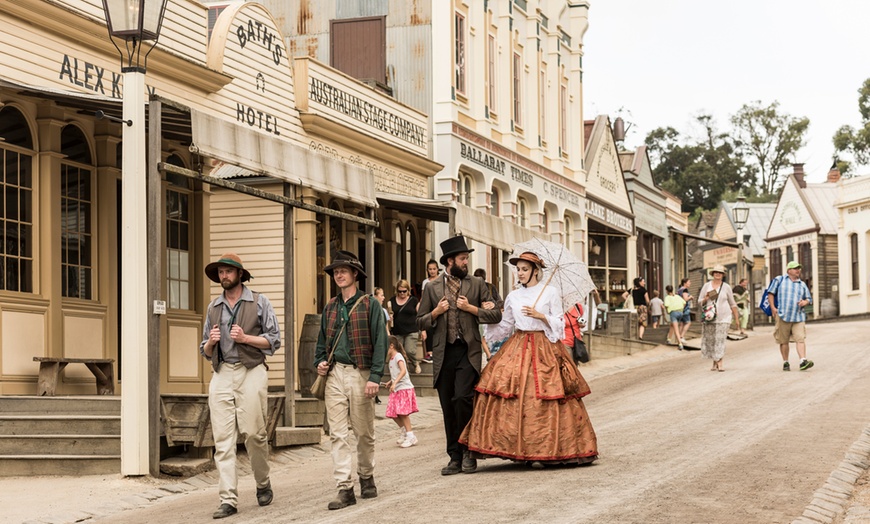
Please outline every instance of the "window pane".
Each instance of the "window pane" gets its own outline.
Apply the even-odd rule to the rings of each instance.
[[[180,283],[177,281],[170,281],[169,286],[169,291],[170,307],[177,309],[179,306],[179,287]]]
[[[19,220],[19,215],[18,211],[19,203],[19,199],[18,190],[14,187],[7,185],[5,189],[6,212],[5,217],[9,220]]]
[[[189,290],[189,285],[180,285],[180,293],[178,309],[190,309]]]
[[[17,258],[11,257],[6,257],[6,281],[7,285],[6,289],[12,291],[19,291],[19,262]]]
[[[19,251],[18,224],[7,222],[6,227],[6,254],[15,256],[19,255]]]
[[[178,264],[179,268],[179,276],[180,280],[187,281],[189,280],[189,253],[185,251],[180,251],[178,254],[179,260]]]

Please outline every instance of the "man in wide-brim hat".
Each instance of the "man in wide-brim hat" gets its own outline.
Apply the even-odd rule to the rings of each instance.
[[[384,369],[388,344],[385,315],[379,302],[369,295],[358,289],[357,280],[366,276],[363,266],[355,254],[341,249],[323,270],[332,277],[341,292],[327,303],[323,311],[315,353],[314,365],[318,374],[327,377],[325,404],[331,442],[334,473],[338,491],[337,497],[328,503],[328,509],[337,510],[356,503],[351,467],[353,458],[348,427],[352,428],[357,440],[357,470],[362,498],[375,498],[378,494],[374,479],[374,398],[377,394]]]
[[[417,325],[420,330],[431,330],[433,357],[433,381],[438,393],[443,415],[449,460],[448,465],[441,470],[442,475],[450,475],[462,472],[473,473],[476,469],[476,461],[458,441],[462,431],[472,416],[474,387],[480,375],[482,356],[479,328],[479,323],[498,323],[501,319],[501,309],[487,309],[483,306],[492,307],[492,297],[484,280],[468,275],[469,254],[474,250],[468,248],[465,238],[460,235],[448,239],[441,243],[442,255],[440,259],[446,270],[444,275],[430,282],[424,289],[418,310]]]
[[[252,291],[242,283],[253,278],[235,253],[227,253],[205,267],[205,273],[209,279],[221,285],[223,292],[208,305],[200,350],[201,354],[212,363],[213,373],[209,388],[209,409],[215,444],[215,461],[219,476],[220,507],[212,514],[215,519],[228,517],[237,513],[238,498],[236,460],[237,430],[243,437],[256,481],[258,505],[265,506],[272,502],[273,495],[269,478],[268,449],[268,437],[266,429],[267,394],[268,380],[265,359],[279,349],[281,344],[277,317],[271,304],[265,295]]]

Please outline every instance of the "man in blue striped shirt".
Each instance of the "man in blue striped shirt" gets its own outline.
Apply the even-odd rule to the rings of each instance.
[[[779,344],[783,360],[783,371],[790,371],[789,356],[789,345],[790,339],[794,340],[800,360],[800,370],[804,371],[814,366],[813,361],[806,359],[806,331],[805,327],[806,315],[803,308],[813,302],[807,285],[800,279],[801,267],[800,262],[792,261],[787,264],[787,274],[777,280],[768,292],[772,314],[776,322],[774,337]]]

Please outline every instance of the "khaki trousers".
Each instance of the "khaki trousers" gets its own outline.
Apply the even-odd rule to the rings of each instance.
[[[242,434],[258,489],[269,485],[268,442],[266,433],[267,387],[267,372],[265,366],[260,365],[248,370],[242,363],[228,363],[224,362],[212,377],[209,389],[209,401],[210,415],[215,444],[215,453],[214,458],[219,475],[219,488],[220,502],[229,504],[236,507],[238,498],[236,458],[237,435]]]
[[[325,402],[327,418],[330,430],[334,468],[334,476],[339,490],[353,488],[353,481],[351,476],[352,462],[352,453],[349,441],[349,426],[354,432],[357,442],[357,472],[360,477],[372,477],[375,465],[374,456],[375,437],[374,432],[374,420],[375,414],[374,399],[365,397],[365,388],[370,371],[357,369],[350,365],[336,363],[328,376],[325,394]]]

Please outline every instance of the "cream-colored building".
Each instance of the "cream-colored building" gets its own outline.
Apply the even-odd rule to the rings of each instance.
[[[227,250],[237,252],[255,277],[250,287],[269,296],[281,322],[283,349],[269,360],[271,386],[284,385],[284,351],[298,341],[305,314],[319,312],[330,285],[319,270],[337,248],[366,251],[365,261],[374,267],[376,238],[409,237],[409,222],[417,239],[428,236],[425,219],[397,220],[378,205],[378,195],[391,195],[397,200],[424,197],[439,165],[428,158],[431,142],[427,116],[315,61],[293,59],[273,16],[260,4],[237,2],[217,12],[194,0],[172,0],[158,45],[148,59],[146,82],[151,101],[150,130],[160,129],[160,151],[149,150],[149,170],[155,173],[160,162],[159,214],[148,226],[161,240],[148,274],[159,275],[159,298],[166,302],[166,313],[159,315],[159,385],[161,393],[201,393],[207,391],[211,368],[198,352],[205,306],[219,291],[203,274],[204,265]],[[35,394],[38,368],[32,357],[104,358],[123,359],[119,349],[120,253],[121,124],[94,116],[98,110],[120,118],[123,87],[119,55],[108,39],[101,0],[14,0],[0,3],[0,153],[5,159],[1,180],[8,199],[0,216],[5,242],[0,300],[0,394]],[[68,366],[58,387],[58,394],[88,394],[94,392],[94,378],[84,367]],[[398,254],[379,271],[395,275]],[[425,257],[424,240],[414,240],[419,256]],[[115,372],[116,392],[124,385]]]
[[[381,203],[402,213],[428,217],[434,222],[425,243],[428,257],[440,258],[439,242],[454,234],[462,233],[473,242],[472,268],[486,268],[489,279],[506,292],[511,287],[504,263],[513,243],[539,236],[562,243],[583,258],[586,250],[585,147],[582,120],[582,40],[587,28],[588,3],[576,2],[453,0],[448,1],[323,3],[313,12],[303,0],[262,0],[283,24],[293,56],[311,56],[385,91],[401,102],[430,115],[433,159],[444,166],[432,180],[425,199],[378,198]],[[424,262],[406,272],[415,282],[423,277]]]
[[[797,260],[802,266],[802,279],[807,283],[813,298],[811,313],[814,318],[836,316],[836,301],[839,297],[839,255],[836,202],[838,191],[839,172],[831,171],[825,183],[806,183],[802,164],[795,164],[793,174],[788,177],[782,190],[771,222],[765,236],[766,249],[765,266],[769,268],[769,279],[785,273],[788,262]]]
[[[838,186],[838,198],[836,204],[836,209],[839,215],[838,231],[839,257],[839,314],[844,315],[870,313],[870,248],[870,175],[849,179],[841,180]]]

